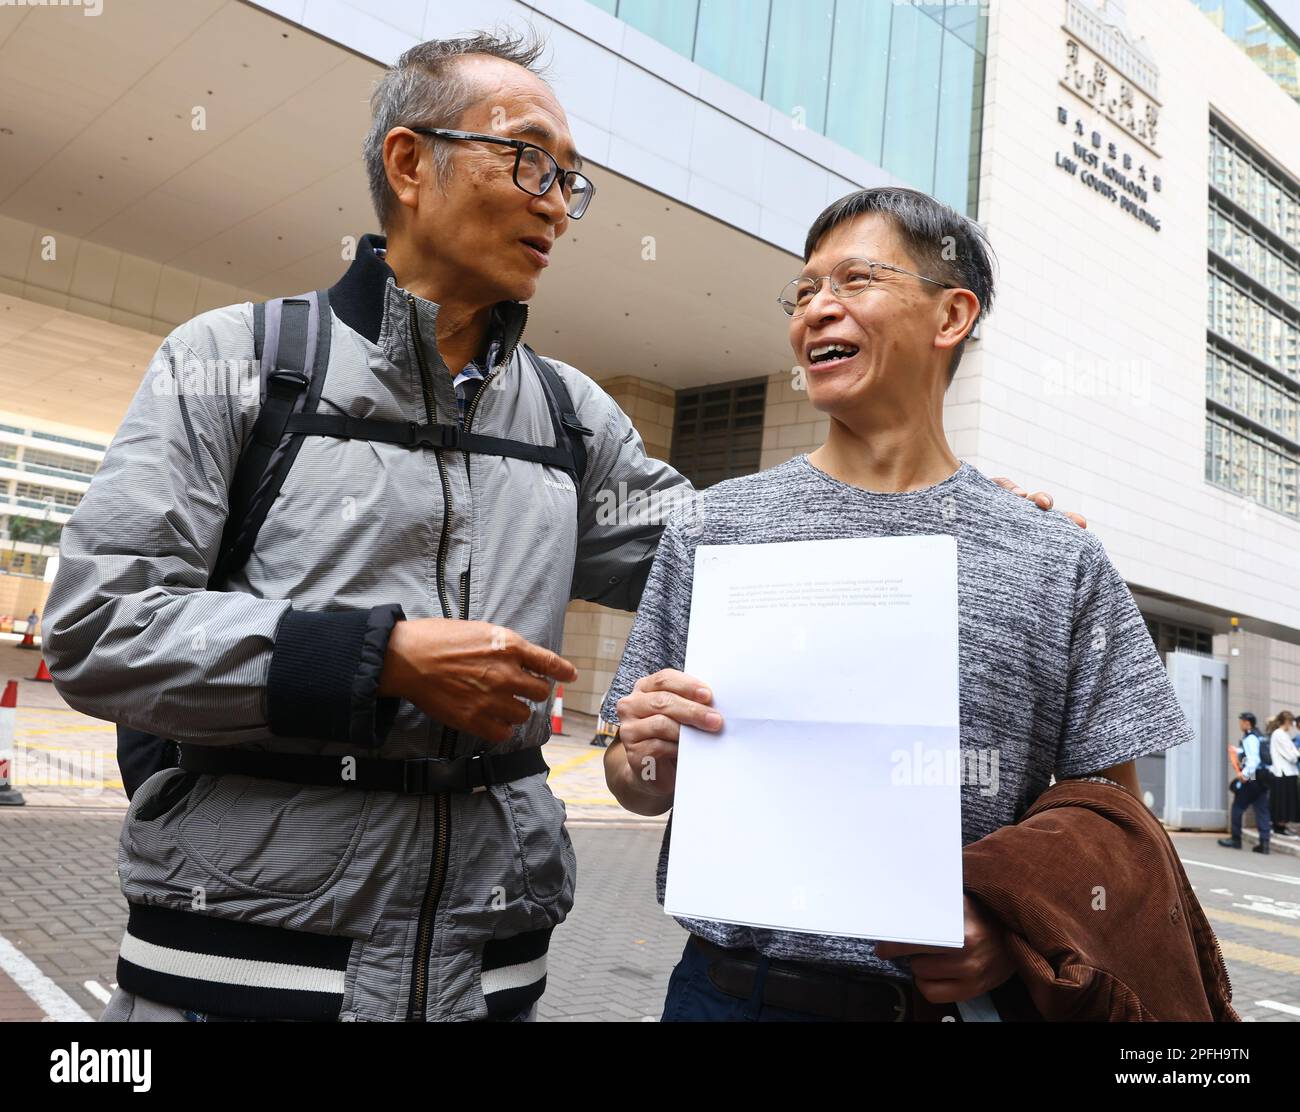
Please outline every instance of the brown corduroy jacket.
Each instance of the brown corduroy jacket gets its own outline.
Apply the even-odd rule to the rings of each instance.
[[[1149,809],[1126,790],[1101,781],[1063,780],[1050,787],[1014,826],[1007,826],[963,848],[964,888],[1002,923],[1018,974],[991,994],[1003,1018],[1060,1021],[1239,1021],[1231,1002],[1231,986],[1217,940],[1189,882],[1169,836]],[[915,993],[918,1020],[938,1019],[945,1011],[925,1002]]]

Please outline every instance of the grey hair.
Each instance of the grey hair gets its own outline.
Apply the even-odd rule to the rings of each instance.
[[[806,263],[822,239],[835,228],[868,213],[879,213],[891,221],[922,275],[971,291],[978,297],[980,309],[976,324],[990,312],[995,292],[994,268],[995,257],[985,232],[974,222],[938,200],[920,191],[898,187],[875,187],[850,194],[828,206],[809,229],[803,258]],[[966,344],[965,338],[954,349],[949,368],[949,382],[954,377]]]
[[[383,159],[384,140],[392,127],[409,126],[454,128],[476,100],[476,89],[458,71],[456,60],[468,55],[484,55],[512,62],[537,75],[544,76],[538,62],[545,49],[545,42],[531,29],[521,34],[480,32],[459,38],[427,41],[408,49],[377,83],[370,100],[372,119],[362,150],[372,202],[381,227],[386,228],[393,214],[394,195],[389,185]],[[450,163],[449,143],[434,139],[434,158],[440,182],[445,182]]]

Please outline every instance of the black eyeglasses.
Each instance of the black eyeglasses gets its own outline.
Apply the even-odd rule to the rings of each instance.
[[[551,154],[542,148],[526,141],[485,134],[437,128],[409,127],[414,133],[446,139],[492,143],[516,149],[513,177],[515,185],[525,192],[535,196],[544,196],[558,180],[568,216],[579,220],[588,208],[595,191],[595,186],[586,176],[577,171],[562,169]]]

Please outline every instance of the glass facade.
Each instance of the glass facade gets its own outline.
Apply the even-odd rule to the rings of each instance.
[[[1249,141],[1215,117],[1210,135],[1208,230],[1209,253],[1206,382],[1207,411],[1205,479],[1290,517],[1300,517],[1300,250],[1296,247],[1300,213],[1300,183],[1287,175]]]
[[[1212,250],[1275,295],[1293,304],[1300,303],[1300,268],[1295,261],[1253,236],[1244,223],[1231,215],[1212,208],[1210,214],[1209,238]]]
[[[755,96],[762,96],[770,13],[770,0],[700,0],[698,9],[697,34],[690,51],[679,51],[706,68]]]
[[[987,29],[985,6],[973,0],[927,3],[905,0],[590,0],[607,11],[790,116],[793,125],[817,131],[968,215],[975,216]]]
[[[1246,54],[1295,100],[1300,101],[1300,42],[1290,30],[1253,0],[1192,0],[1215,25],[1237,43]]]

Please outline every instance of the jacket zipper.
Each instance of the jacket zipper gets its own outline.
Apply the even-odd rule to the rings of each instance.
[[[464,431],[468,433],[484,390],[509,363],[519,345],[527,321],[528,307],[523,305],[524,317],[517,337],[511,347],[491,370],[468,407],[464,419]],[[471,568],[461,574],[461,620],[468,620],[468,592]],[[467,479],[467,484],[470,478],[470,452],[464,453]]]
[[[437,794],[435,798],[436,829],[434,853],[418,924],[414,973],[408,1011],[408,1021],[424,1022],[425,1016],[433,925],[445,880],[449,845],[450,809],[447,794]],[[451,500],[449,477],[441,450],[435,450],[444,497],[444,514],[436,558],[439,601],[445,618],[451,618],[451,608],[445,593],[446,544],[449,531]],[[421,345],[415,301],[408,295],[412,332],[428,422],[434,425],[436,413],[431,382]],[[467,432],[484,388],[511,359],[519,343],[517,338],[511,348],[492,370],[467,410],[464,426]],[[446,760],[454,751],[457,733],[443,725],[438,756]],[[460,620],[468,620],[469,569],[460,576],[461,599]],[[469,479],[469,458],[466,452],[466,472]],[[524,323],[528,320],[526,305]]]
[[[417,931],[416,954],[407,1017],[409,1021],[424,1022],[428,983],[428,966],[432,940],[432,927],[445,878],[449,841],[449,802],[445,793],[434,796],[435,826],[435,841],[433,857],[422,903]],[[451,493],[448,473],[442,451],[434,449],[442,487],[444,510],[436,557],[436,585],[443,617],[451,618],[451,610],[445,591],[445,570],[446,548],[450,525]],[[422,348],[415,300],[408,294],[412,334],[428,424],[436,424],[436,410],[432,385]],[[439,756],[446,755],[448,729],[443,725],[439,746]]]

